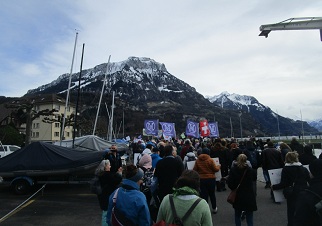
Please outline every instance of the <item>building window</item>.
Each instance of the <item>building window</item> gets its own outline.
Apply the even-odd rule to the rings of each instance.
[[[39,132],[36,132],[36,136],[38,139],[39,135]]]
[[[59,137],[59,132],[54,132],[54,136],[57,137]]]
[[[60,127],[60,123],[55,123],[55,128],[59,128]]]
[[[33,127],[34,129],[38,129],[40,125],[39,123],[33,123]]]
[[[66,137],[70,137],[70,132],[66,132]]]

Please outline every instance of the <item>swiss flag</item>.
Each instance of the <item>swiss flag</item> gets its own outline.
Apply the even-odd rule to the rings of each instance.
[[[200,128],[201,134],[199,134],[203,137],[204,137],[210,136],[210,130],[208,126],[208,122],[207,120],[204,120],[200,121]]]

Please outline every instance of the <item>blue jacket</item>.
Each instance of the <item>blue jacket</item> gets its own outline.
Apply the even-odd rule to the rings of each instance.
[[[154,168],[155,170],[157,162],[161,159],[162,159],[157,153],[153,153],[152,155],[151,153],[152,163],[152,168]]]
[[[129,186],[134,189],[126,189],[120,186],[118,193],[116,203],[116,207],[128,218],[132,220],[135,225],[146,226],[151,226],[151,221],[150,214],[145,195],[139,191],[139,186],[136,182],[126,179],[122,180],[122,185]],[[109,203],[107,213],[106,221],[108,225],[111,225],[111,216],[113,205],[113,197],[116,191],[114,191],[109,198]]]

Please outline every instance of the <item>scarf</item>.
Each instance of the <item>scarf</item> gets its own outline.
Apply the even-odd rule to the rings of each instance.
[[[174,197],[182,195],[195,195],[199,196],[199,192],[196,190],[187,186],[183,186],[185,187],[177,188],[179,189],[173,188],[173,195]]]

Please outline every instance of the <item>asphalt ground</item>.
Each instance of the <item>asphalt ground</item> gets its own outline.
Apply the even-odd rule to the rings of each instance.
[[[22,203],[29,198],[31,194],[20,196],[15,195],[8,187],[0,186],[0,226],[14,226],[18,225],[27,226],[41,225],[50,226],[64,226],[101,225],[101,212],[96,195],[90,193],[89,185],[81,185],[47,185],[42,192],[40,192],[28,201],[20,208],[7,215],[13,210]],[[276,204],[270,199],[270,190],[264,188],[265,184],[262,181],[261,171],[259,171],[259,179],[257,182],[257,199],[258,211],[254,212],[254,225],[271,226],[280,226],[287,225],[286,212],[286,203]],[[213,225],[229,226],[234,224],[234,211],[232,207],[226,200],[229,193],[229,188],[225,191],[221,192],[216,192],[218,213],[212,215],[213,219]],[[241,225],[247,225],[244,220]]]

